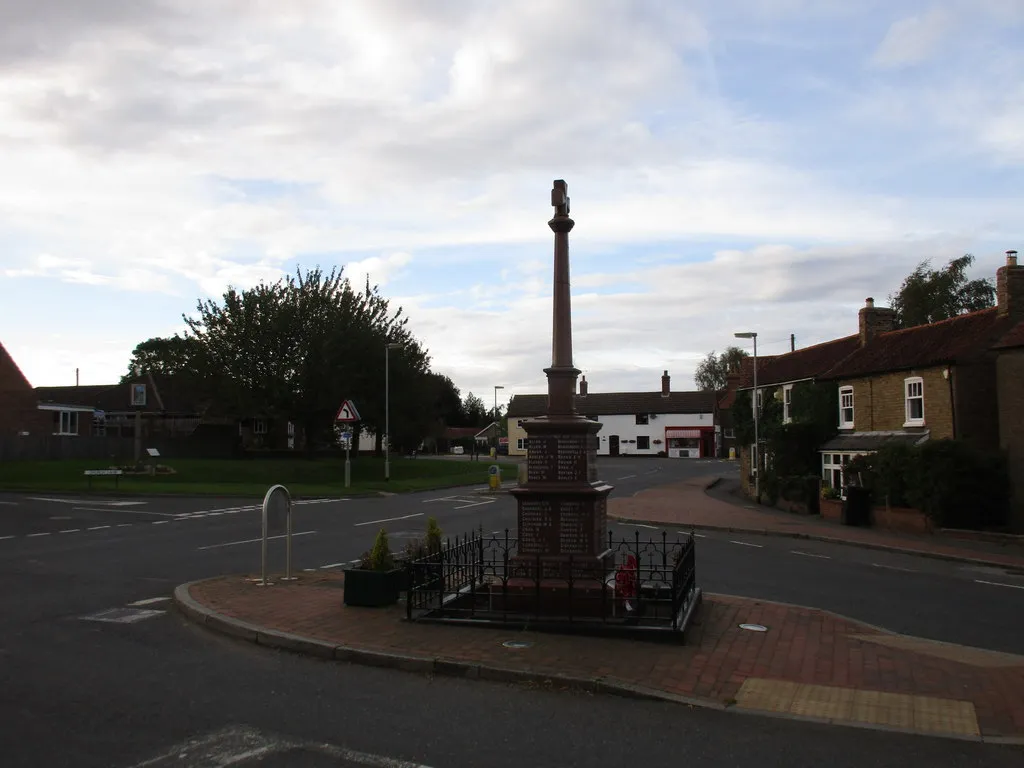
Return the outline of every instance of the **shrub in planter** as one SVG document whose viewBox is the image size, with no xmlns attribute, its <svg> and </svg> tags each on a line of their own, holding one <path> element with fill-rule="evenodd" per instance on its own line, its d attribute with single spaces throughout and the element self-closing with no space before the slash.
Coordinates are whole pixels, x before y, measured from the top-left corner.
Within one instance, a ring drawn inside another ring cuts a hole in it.
<svg viewBox="0 0 1024 768">
<path fill-rule="evenodd" d="M 382 528 L 378 533 L 371 551 L 364 554 L 358 567 L 345 570 L 344 603 L 349 606 L 376 607 L 392 605 L 398 601 L 403 585 L 404 569 L 397 567 L 390 550 L 386 531 Z"/>
</svg>

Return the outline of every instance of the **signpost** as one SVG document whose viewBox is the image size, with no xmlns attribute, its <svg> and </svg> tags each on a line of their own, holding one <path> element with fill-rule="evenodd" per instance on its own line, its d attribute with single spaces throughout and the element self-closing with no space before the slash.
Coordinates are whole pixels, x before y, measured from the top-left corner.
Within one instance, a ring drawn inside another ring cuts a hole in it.
<svg viewBox="0 0 1024 768">
<path fill-rule="evenodd" d="M 336 422 L 342 423 L 346 424 L 359 421 L 360 417 L 353 401 L 346 399 L 340 407 L 336 417 Z M 344 487 L 349 489 L 351 477 L 350 452 L 352 435 L 352 431 L 346 431 L 342 433 L 342 439 L 345 444 Z"/>
</svg>

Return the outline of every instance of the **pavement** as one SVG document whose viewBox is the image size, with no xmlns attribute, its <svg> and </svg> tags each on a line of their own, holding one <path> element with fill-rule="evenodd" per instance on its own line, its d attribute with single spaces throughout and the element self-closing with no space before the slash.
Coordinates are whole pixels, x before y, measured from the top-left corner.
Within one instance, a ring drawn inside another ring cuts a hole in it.
<svg viewBox="0 0 1024 768">
<path fill-rule="evenodd" d="M 405 622 L 401 605 L 385 609 L 354 608 L 342 605 L 343 573 L 302 575 L 298 581 L 263 588 L 244 576 L 228 576 L 182 585 L 175 592 L 175 602 L 186 615 L 212 629 L 262 645 L 328 658 L 429 674 L 547 685 L 657 699 L 688 705 L 935 736 L 1024 744 L 1024 657 L 898 635 L 816 609 L 721 595 L 708 595 L 685 645 L 483 628 Z M 526 646 L 509 649 L 503 642 L 513 638 Z M 760 625 L 764 631 L 743 630 L 742 624 Z"/>
<path fill-rule="evenodd" d="M 1024 571 L 1024 537 L 1004 537 L 1002 541 L 966 540 L 952 535 L 935 534 L 915 535 L 846 526 L 816 516 L 795 514 L 756 504 L 737 495 L 732 488 L 718 488 L 722 476 L 715 474 L 681 481 L 643 490 L 629 497 L 612 497 L 608 503 L 608 518 L 626 522 L 696 530 L 711 530 L 815 540 L 995 567 Z"/>
<path fill-rule="evenodd" d="M 696 706 L 922 734 L 1024 744 L 1024 655 L 897 633 L 825 610 L 738 595 L 712 594 L 706 598 L 696 626 L 683 646 L 648 644 L 605 638 L 515 632 L 529 647 L 512 650 L 503 645 L 510 630 L 429 625 L 405 622 L 402 609 L 361 609 L 342 606 L 343 572 L 303 572 L 297 582 L 262 588 L 236 573 L 180 586 L 174 594 L 179 609 L 207 627 L 264 645 L 338 659 L 419 672 L 506 681 L 546 682 L 592 691 L 655 698 Z M 707 475 L 648 489 L 610 501 L 610 516 L 634 525 L 710 529 L 804 538 L 829 544 L 847 544 L 1007 568 L 1024 567 L 1024 559 L 1012 553 L 990 551 L 994 545 L 984 542 L 956 547 L 944 539 L 904 537 L 828 524 L 713 498 L 704 491 L 714 483 Z M 1006 637 L 1019 649 L 1018 612 Z M 971 616 L 945 613 L 943 623 L 971 623 Z M 791 553 L 822 560 L 831 556 L 796 550 Z M 736 540 L 728 543 L 762 549 L 762 545 Z M 763 625 L 765 631 L 742 629 L 741 624 Z M 1024 590 L 1024 584 L 1006 583 L 1001 586 Z"/>
</svg>

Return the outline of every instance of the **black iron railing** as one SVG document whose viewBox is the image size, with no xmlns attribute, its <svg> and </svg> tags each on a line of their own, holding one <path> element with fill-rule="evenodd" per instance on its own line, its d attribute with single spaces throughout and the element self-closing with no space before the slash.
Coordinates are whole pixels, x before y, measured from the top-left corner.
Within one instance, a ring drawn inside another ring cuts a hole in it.
<svg viewBox="0 0 1024 768">
<path fill-rule="evenodd" d="M 606 550 L 598 557 L 574 555 L 558 557 L 518 555 L 516 539 L 507 530 L 502 534 L 470 534 L 445 543 L 439 550 L 406 563 L 407 581 L 406 607 L 408 618 L 481 623 L 622 627 L 682 632 L 701 597 L 695 582 L 695 545 L 693 537 L 686 535 L 670 540 L 666 532 L 642 540 L 640 534 L 617 540 L 609 533 Z"/>
</svg>

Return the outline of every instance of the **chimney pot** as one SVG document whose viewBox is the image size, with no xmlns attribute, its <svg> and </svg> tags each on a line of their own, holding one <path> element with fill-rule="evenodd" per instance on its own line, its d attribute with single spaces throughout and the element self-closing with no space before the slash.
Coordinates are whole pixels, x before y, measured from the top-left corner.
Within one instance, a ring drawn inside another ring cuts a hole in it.
<svg viewBox="0 0 1024 768">
<path fill-rule="evenodd" d="M 865 306 L 868 307 L 874 307 L 874 301 L 873 297 L 868 297 L 865 301 Z"/>
<path fill-rule="evenodd" d="M 860 346 L 865 346 L 878 334 L 894 330 L 895 313 L 889 308 L 875 307 L 873 297 L 868 297 L 865 301 L 865 306 L 859 310 L 859 328 Z"/>
<path fill-rule="evenodd" d="M 997 311 L 1000 316 L 1008 316 L 1018 321 L 1024 318 L 1024 267 L 1018 265 L 1017 250 L 1006 250 L 1006 264 L 996 270 L 996 297 Z"/>
<path fill-rule="evenodd" d="M 1017 250 L 1007 250 L 1006 253 L 1006 265 L 1009 266 L 1014 267 L 1018 265 L 1017 256 Z"/>
<path fill-rule="evenodd" d="M 579 395 L 582 397 L 586 397 L 588 393 L 588 383 L 584 374 L 579 383 Z"/>
</svg>

